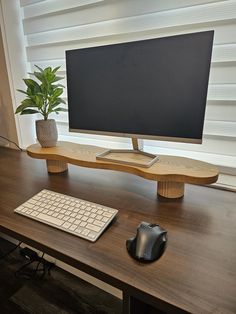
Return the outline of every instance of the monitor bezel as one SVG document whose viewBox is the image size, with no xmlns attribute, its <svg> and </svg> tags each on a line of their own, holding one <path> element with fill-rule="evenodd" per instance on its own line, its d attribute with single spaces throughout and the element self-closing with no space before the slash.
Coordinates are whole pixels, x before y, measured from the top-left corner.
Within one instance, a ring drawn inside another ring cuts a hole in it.
<svg viewBox="0 0 236 314">
<path fill-rule="evenodd" d="M 132 138 L 143 139 L 152 140 L 163 141 L 178 142 L 183 143 L 198 144 L 202 144 L 202 139 L 190 138 L 171 137 L 152 135 L 137 134 L 123 133 L 111 132 L 103 131 L 99 131 L 91 130 L 77 129 L 69 128 L 69 132 L 98 135 L 111 136 L 119 137 Z"/>
</svg>

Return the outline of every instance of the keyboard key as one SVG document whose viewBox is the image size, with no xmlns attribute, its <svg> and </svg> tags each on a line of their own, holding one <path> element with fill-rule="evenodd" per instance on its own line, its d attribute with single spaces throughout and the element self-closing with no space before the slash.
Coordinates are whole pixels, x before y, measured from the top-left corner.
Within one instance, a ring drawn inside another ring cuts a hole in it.
<svg viewBox="0 0 236 314">
<path fill-rule="evenodd" d="M 106 212 L 105 213 L 104 211 L 103 216 L 110 218 L 112 215 L 112 213 Z"/>
<path fill-rule="evenodd" d="M 71 223 L 67 222 L 66 222 L 61 226 L 67 229 L 71 226 Z"/>
<path fill-rule="evenodd" d="M 38 218 L 49 222 L 58 226 L 61 226 L 63 222 L 63 221 L 54 217 L 46 215 L 42 213 L 39 213 L 37 217 Z"/>
<path fill-rule="evenodd" d="M 93 225 L 91 224 L 87 224 L 86 228 L 87 228 L 93 231 L 99 232 L 101 228 Z"/>
<path fill-rule="evenodd" d="M 69 230 L 74 231 L 78 226 L 74 224 L 70 226 L 69 229 Z"/>
<path fill-rule="evenodd" d="M 32 209 L 34 206 L 34 204 L 28 203 L 24 205 L 26 206 L 26 207 L 30 209 Z"/>
<path fill-rule="evenodd" d="M 102 227 L 106 224 L 105 223 L 101 221 L 96 220 L 92 223 L 97 226 Z"/>
<path fill-rule="evenodd" d="M 38 212 L 36 211 L 32 211 L 31 215 L 33 216 L 37 216 L 38 214 Z"/>
<path fill-rule="evenodd" d="M 107 222 L 109 219 L 110 218 L 104 217 L 102 219 L 103 222 Z"/>
<path fill-rule="evenodd" d="M 83 236 L 84 235 L 88 235 L 89 234 L 89 230 L 85 229 L 82 231 Z"/>
<path fill-rule="evenodd" d="M 75 230 L 77 234 L 78 232 L 80 234 L 83 230 L 83 228 L 79 227 Z"/>
<path fill-rule="evenodd" d="M 88 236 L 89 238 L 94 239 L 96 236 L 96 234 L 91 232 L 88 234 Z"/>
</svg>

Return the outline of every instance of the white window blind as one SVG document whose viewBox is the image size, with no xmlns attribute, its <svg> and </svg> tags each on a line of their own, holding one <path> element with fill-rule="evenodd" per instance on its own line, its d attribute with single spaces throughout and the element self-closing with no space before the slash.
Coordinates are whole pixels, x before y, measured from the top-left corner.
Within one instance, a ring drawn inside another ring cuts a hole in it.
<svg viewBox="0 0 236 314">
<path fill-rule="evenodd" d="M 222 172 L 236 175 L 236 35 L 236 0 L 223 1 L 203 0 L 184 0 L 180 1 L 174 0 L 89 0 L 21 0 L 22 19 L 26 45 L 27 59 L 32 70 L 35 63 L 41 67 L 61 65 L 60 74 L 66 76 L 65 61 L 65 50 L 143 39 L 215 29 L 214 43 L 204 129 L 203 145 L 164 142 L 158 141 L 145 141 L 145 149 L 155 153 L 180 155 L 202 160 L 213 163 L 221 167 Z M 68 132 L 68 120 L 67 113 L 62 113 L 56 117 L 60 139 L 111 147 L 125 147 L 130 144 L 129 139 L 92 135 L 80 135 Z M 66 90 L 64 96 L 66 101 Z"/>
</svg>

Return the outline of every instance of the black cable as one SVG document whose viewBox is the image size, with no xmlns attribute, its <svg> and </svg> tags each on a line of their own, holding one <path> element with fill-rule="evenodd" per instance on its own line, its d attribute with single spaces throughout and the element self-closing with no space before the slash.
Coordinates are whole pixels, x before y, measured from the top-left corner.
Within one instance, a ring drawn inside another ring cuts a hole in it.
<svg viewBox="0 0 236 314">
<path fill-rule="evenodd" d="M 22 266 L 15 272 L 15 276 L 18 278 L 22 278 L 27 279 L 29 280 L 34 278 L 38 272 L 42 272 L 41 279 L 46 273 L 47 270 L 49 277 L 51 274 L 51 270 L 54 265 L 53 263 L 48 262 L 43 258 L 45 254 L 43 252 L 41 257 L 34 258 Z M 35 262 L 37 262 L 37 264 L 34 270 L 32 270 L 24 271 L 26 267 L 27 267 L 34 263 Z M 44 268 L 39 269 L 40 265 L 41 263 L 43 267 Z"/>
<path fill-rule="evenodd" d="M 18 144 L 13 141 L 12 141 L 9 139 L 1 135 L 0 134 L 0 138 L 1 138 L 13 144 L 21 151 L 23 151 L 19 146 Z"/>
<path fill-rule="evenodd" d="M 15 247 L 6 253 L 1 256 L 0 255 L 0 260 L 4 259 L 6 257 L 18 248 L 22 243 L 23 242 L 19 242 Z"/>
<path fill-rule="evenodd" d="M 43 263 L 43 270 L 40 270 L 38 269 L 40 264 L 43 262 L 43 259 L 45 253 L 43 252 L 42 256 L 41 257 L 40 259 L 39 257 L 38 263 L 34 271 L 33 277 L 34 276 L 35 276 L 38 270 L 39 271 L 43 271 L 43 274 L 42 277 L 45 273 L 45 264 Z"/>
<path fill-rule="evenodd" d="M 30 275 L 26 273 L 23 272 L 24 268 L 25 268 L 30 265 L 35 261 L 33 260 L 31 261 L 30 261 L 25 264 L 18 269 L 15 273 L 15 277 L 20 278 L 31 279 L 32 275 Z"/>
</svg>

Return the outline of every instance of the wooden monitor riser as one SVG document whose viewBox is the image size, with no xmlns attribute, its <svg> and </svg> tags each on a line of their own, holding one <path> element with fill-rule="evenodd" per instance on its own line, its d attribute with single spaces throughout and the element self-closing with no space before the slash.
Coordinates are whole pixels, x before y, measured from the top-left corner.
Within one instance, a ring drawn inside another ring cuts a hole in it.
<svg viewBox="0 0 236 314">
<path fill-rule="evenodd" d="M 106 161 L 97 160 L 96 155 L 103 152 L 106 149 L 100 147 L 88 145 L 84 145 L 68 142 L 60 141 L 55 147 L 47 148 L 43 148 L 38 144 L 34 144 L 28 147 L 27 150 L 28 155 L 34 158 L 41 159 L 45 159 L 47 163 L 47 169 L 49 173 L 60 173 L 66 171 L 68 168 L 67 163 L 69 163 L 85 167 L 105 169 L 121 171 L 131 173 L 142 177 L 146 179 L 157 181 L 157 193 L 162 196 L 168 198 L 178 198 L 184 195 L 184 183 L 203 185 L 213 183 L 217 181 L 219 173 L 217 167 L 208 163 L 182 157 L 159 155 L 159 160 L 149 168 L 144 168 L 130 165 L 122 164 Z"/>
</svg>

